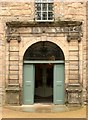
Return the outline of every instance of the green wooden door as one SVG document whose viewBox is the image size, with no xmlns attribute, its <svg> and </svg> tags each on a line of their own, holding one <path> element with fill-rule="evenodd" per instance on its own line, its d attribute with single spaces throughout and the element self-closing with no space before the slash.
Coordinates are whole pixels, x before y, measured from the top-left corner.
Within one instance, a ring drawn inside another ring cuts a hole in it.
<svg viewBox="0 0 88 120">
<path fill-rule="evenodd" d="M 54 67 L 54 104 L 64 104 L 64 103 L 65 99 L 64 101 L 65 97 L 65 93 L 64 82 L 64 64 L 55 64 Z"/>
<path fill-rule="evenodd" d="M 27 105 L 35 103 L 34 102 L 34 81 L 35 77 L 34 79 L 35 75 L 34 76 L 35 72 L 35 69 L 33 65 L 34 64 L 24 64 L 24 66 L 23 73 L 24 75 L 23 79 L 24 77 L 23 86 L 23 104 Z"/>
</svg>

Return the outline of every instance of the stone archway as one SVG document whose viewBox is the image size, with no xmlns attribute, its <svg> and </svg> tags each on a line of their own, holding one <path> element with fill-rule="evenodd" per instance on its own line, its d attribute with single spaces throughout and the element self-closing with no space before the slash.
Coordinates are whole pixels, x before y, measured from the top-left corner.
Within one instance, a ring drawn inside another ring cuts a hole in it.
<svg viewBox="0 0 88 120">
<path fill-rule="evenodd" d="M 23 104 L 32 104 L 37 101 L 38 102 L 43 102 L 45 101 L 42 101 L 47 99 L 46 98 L 51 98 L 46 101 L 47 102 L 52 102 L 56 104 L 64 104 L 64 60 L 65 60 L 63 52 L 60 47 L 59 47 L 55 44 L 51 42 L 46 41 L 40 42 L 38 42 L 30 46 L 26 51 L 24 55 L 24 69 L 23 73 L 24 78 L 23 85 Z M 57 95 L 58 91 L 60 91 L 59 94 L 57 98 Z M 51 76 L 51 80 L 49 82 L 49 80 Z M 61 88 L 57 86 L 63 86 Z M 60 76 L 60 80 L 56 79 L 59 78 Z M 39 73 L 39 71 L 40 67 L 41 69 Z M 49 92 L 45 92 L 47 91 L 47 88 Z M 51 72 L 49 75 L 49 71 Z M 61 99 L 63 100 L 60 101 L 60 99 Z M 48 73 L 48 78 L 47 76 Z M 55 88 L 56 85 L 57 87 Z M 27 92 L 30 91 L 32 92 Z M 61 92 L 62 90 L 62 93 L 60 93 Z M 40 76 L 40 80 L 39 78 Z M 59 102 L 58 101 L 59 98 Z M 52 69 L 49 69 L 50 68 Z"/>
</svg>

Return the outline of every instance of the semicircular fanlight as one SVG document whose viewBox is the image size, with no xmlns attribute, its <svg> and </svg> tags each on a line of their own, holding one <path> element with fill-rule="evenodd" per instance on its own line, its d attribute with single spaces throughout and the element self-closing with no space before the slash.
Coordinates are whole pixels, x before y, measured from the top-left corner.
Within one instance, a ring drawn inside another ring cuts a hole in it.
<svg viewBox="0 0 88 120">
<path fill-rule="evenodd" d="M 30 46 L 26 51 L 24 55 L 24 60 L 64 60 L 64 56 L 63 52 L 60 47 L 59 47 L 55 44 L 51 42 L 45 41 L 40 41 L 42 42 L 38 42 Z"/>
</svg>

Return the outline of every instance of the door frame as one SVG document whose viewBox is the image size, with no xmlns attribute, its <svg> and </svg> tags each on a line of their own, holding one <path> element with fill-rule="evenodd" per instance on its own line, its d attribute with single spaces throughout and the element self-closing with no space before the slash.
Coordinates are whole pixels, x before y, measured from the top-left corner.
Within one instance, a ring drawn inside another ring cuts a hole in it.
<svg viewBox="0 0 88 120">
<path fill-rule="evenodd" d="M 40 61 L 34 60 L 32 61 L 26 61 L 22 62 L 27 64 L 28 63 L 32 64 L 39 63 L 39 64 L 46 63 L 58 63 L 56 64 L 64 63 L 64 61 L 60 60 L 50 61 L 46 60 L 48 61 L 44 61 L 38 60 Z"/>
<path fill-rule="evenodd" d="M 48 60 L 47 61 L 41 61 L 40 59 L 38 62 L 37 60 L 34 61 L 34 60 L 33 61 L 25 61 L 23 63 L 25 65 L 25 64 L 38 64 L 39 63 L 39 64 L 42 64 L 42 63 L 48 64 L 48 63 L 53 63 L 53 64 L 64 64 L 65 62 L 61 60 L 49 61 Z M 54 94 L 54 87 L 53 87 L 53 94 Z M 65 69 L 65 65 L 64 65 L 64 69 Z M 53 80 L 53 83 L 54 83 L 54 80 Z M 64 80 L 64 83 L 65 83 L 65 80 Z M 53 98 L 53 101 L 54 101 L 54 98 Z M 24 76 L 24 73 L 23 73 Z M 65 73 L 64 76 L 65 76 Z M 23 82 L 23 83 L 25 83 Z M 53 73 L 54 74 L 54 73 Z M 53 78 L 54 79 L 54 78 Z M 23 94 L 23 93 L 22 93 Z M 53 102 L 54 103 L 54 102 Z"/>
</svg>

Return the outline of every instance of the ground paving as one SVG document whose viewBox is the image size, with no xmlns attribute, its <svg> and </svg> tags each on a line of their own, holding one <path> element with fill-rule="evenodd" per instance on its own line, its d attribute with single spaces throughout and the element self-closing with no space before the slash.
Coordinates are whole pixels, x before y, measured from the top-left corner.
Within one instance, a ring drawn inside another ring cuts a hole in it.
<svg viewBox="0 0 88 120">
<path fill-rule="evenodd" d="M 32 106 L 25 106 L 27 107 L 23 106 L 4 106 L 2 109 L 2 118 L 86 118 L 86 112 L 87 114 L 86 106 L 81 106 L 83 107 L 77 106 L 75 107 L 71 106 L 58 106 L 54 107 L 56 106 L 46 105 L 36 105 Z"/>
</svg>

